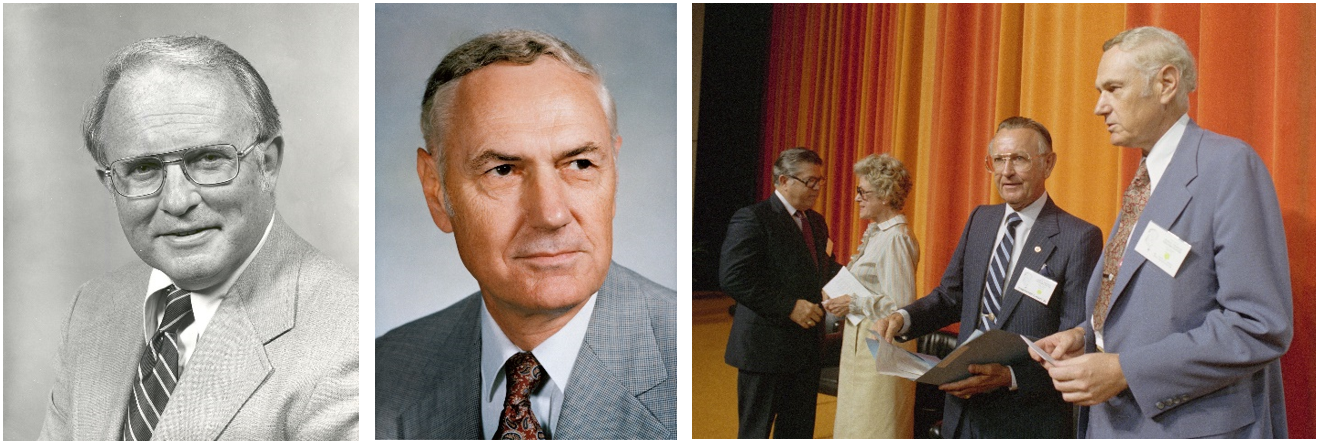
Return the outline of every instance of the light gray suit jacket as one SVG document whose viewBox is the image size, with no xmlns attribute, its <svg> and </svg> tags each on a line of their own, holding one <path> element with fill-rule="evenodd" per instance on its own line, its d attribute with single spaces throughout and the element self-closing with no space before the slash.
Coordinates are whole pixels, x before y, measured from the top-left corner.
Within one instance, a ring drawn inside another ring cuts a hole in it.
<svg viewBox="0 0 1321 445">
<path fill-rule="evenodd" d="M 583 344 L 564 391 L 564 399 L 554 439 L 677 439 L 676 293 L 613 262 L 597 299 Z M 392 330 L 376 340 L 376 439 L 482 439 L 480 363 L 481 347 L 480 308 L 481 296 L 478 292 L 445 309 Z"/>
<path fill-rule="evenodd" d="M 1115 397 L 1084 412 L 1079 424 L 1084 437 L 1285 437 L 1287 433 L 1280 358 L 1288 348 L 1292 335 L 1292 299 L 1285 236 L 1278 202 L 1270 175 L 1257 154 L 1244 142 L 1202 129 L 1190 121 L 1169 165 L 1135 225 L 1118 273 L 1103 334 L 1107 352 L 1117 353 L 1129 387 Z M 1192 246 L 1174 278 L 1134 250 L 1149 221 L 1170 231 Z M 1084 322 L 1088 352 L 1095 352 L 1095 337 L 1090 320 L 1099 292 L 1103 262 L 1097 262 L 1087 293 L 1088 320 Z"/>
<path fill-rule="evenodd" d="M 277 215 L 265 244 L 232 287 L 200 339 L 156 427 L 152 440 L 215 440 L 358 439 L 358 312 L 356 275 L 319 252 L 295 234 Z M 65 325 L 56 368 L 56 379 L 40 438 L 51 440 L 119 440 L 138 361 L 145 346 L 143 332 L 143 301 L 151 268 L 138 262 L 88 282 L 77 293 Z"/>
</svg>

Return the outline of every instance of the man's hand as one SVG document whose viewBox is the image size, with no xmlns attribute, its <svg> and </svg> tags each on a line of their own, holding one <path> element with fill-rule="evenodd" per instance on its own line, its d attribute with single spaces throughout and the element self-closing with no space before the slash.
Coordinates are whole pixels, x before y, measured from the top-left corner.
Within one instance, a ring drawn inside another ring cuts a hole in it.
<svg viewBox="0 0 1321 445">
<path fill-rule="evenodd" d="M 1109 400 L 1127 387 L 1127 381 L 1123 374 L 1117 354 L 1105 353 L 1091 353 L 1060 361 L 1055 365 L 1046 366 L 1056 389 L 1061 392 L 1065 401 L 1084 406 L 1092 406 Z"/>
<path fill-rule="evenodd" d="M 838 317 L 846 317 L 849 313 L 849 306 L 851 298 L 851 295 L 847 294 L 831 299 L 825 295 L 823 290 L 823 295 L 826 299 L 823 300 L 823 305 L 826 311 L 828 311 Z"/>
<path fill-rule="evenodd" d="M 1085 342 L 1083 328 L 1077 327 L 1042 338 L 1034 344 L 1050 355 L 1053 359 L 1058 360 L 1073 358 L 1082 355 Z M 1046 361 L 1029 348 L 1029 352 L 1033 360 L 1046 365 Z"/>
<path fill-rule="evenodd" d="M 900 331 L 903 327 L 904 323 L 904 319 L 902 315 L 897 312 L 893 312 L 885 318 L 879 319 L 872 325 L 872 330 L 879 334 L 880 338 L 889 343 L 893 344 L 893 339 Z"/>
<path fill-rule="evenodd" d="M 987 364 L 970 364 L 968 369 L 972 376 L 959 381 L 941 385 L 937 388 L 959 398 L 967 399 L 974 395 L 996 389 L 1000 387 L 1008 387 L 1012 384 L 1011 373 L 1008 367 L 995 363 Z"/>
<path fill-rule="evenodd" d="M 790 315 L 790 319 L 804 328 L 811 328 L 818 324 L 824 316 L 824 312 L 820 305 L 805 300 L 799 299 Z"/>
</svg>

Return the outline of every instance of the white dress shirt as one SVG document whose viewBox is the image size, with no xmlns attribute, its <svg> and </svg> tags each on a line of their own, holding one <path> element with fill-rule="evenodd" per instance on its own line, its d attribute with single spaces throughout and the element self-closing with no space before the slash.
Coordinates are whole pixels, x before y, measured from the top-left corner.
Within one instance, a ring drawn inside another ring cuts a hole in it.
<svg viewBox="0 0 1321 445">
<path fill-rule="evenodd" d="M 553 439 L 564 397 L 564 388 L 568 381 L 583 343 L 598 294 L 594 292 L 582 309 L 562 328 L 531 351 L 541 366 L 548 380 L 537 390 L 532 393 L 530 399 L 533 413 L 544 431 Z M 512 356 L 523 351 L 512 343 L 495 322 L 483 300 L 481 306 L 481 342 L 482 422 L 484 438 L 492 438 L 497 430 L 506 395 L 506 383 L 504 364 Z"/>
<path fill-rule="evenodd" d="M 1188 115 L 1184 114 L 1153 146 L 1150 152 L 1146 154 L 1146 162 L 1148 173 L 1150 177 L 1150 190 L 1154 191 L 1165 170 L 1166 170 L 1190 120 Z"/>
<path fill-rule="evenodd" d="M 191 290 L 190 302 L 192 309 L 194 321 L 179 333 L 179 367 L 183 370 L 196 348 L 198 341 L 234 283 L 261 249 L 269 235 L 274 219 L 274 212 L 261 239 L 258 244 L 238 268 L 219 285 L 204 290 Z M 175 283 L 163 272 L 153 268 L 150 274 L 144 302 L 144 340 L 149 343 L 164 315 L 164 294 L 156 295 L 159 291 Z"/>
</svg>

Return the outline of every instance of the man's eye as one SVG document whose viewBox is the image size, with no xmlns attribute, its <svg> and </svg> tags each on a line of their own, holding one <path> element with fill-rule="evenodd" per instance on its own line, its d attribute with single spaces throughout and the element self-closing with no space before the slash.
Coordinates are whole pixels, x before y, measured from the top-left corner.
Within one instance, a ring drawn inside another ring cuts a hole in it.
<svg viewBox="0 0 1321 445">
<path fill-rule="evenodd" d="M 571 161 L 570 165 L 574 168 L 582 170 L 588 169 L 594 165 L 590 160 L 584 159 L 579 159 Z"/>
<path fill-rule="evenodd" d="M 491 169 L 487 172 L 492 172 L 498 176 L 506 176 L 512 173 L 513 166 L 509 164 L 502 164 Z"/>
</svg>

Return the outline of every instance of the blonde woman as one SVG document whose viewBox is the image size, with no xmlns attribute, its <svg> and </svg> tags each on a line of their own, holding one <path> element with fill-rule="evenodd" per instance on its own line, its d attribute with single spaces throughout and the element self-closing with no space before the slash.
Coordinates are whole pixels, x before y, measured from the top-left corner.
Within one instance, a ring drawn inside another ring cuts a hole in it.
<svg viewBox="0 0 1321 445">
<path fill-rule="evenodd" d="M 885 317 L 897 309 L 912 303 L 915 298 L 915 267 L 919 259 L 919 248 L 901 211 L 912 186 L 911 178 L 901 162 L 887 154 L 872 154 L 854 165 L 859 184 L 854 199 L 858 203 L 860 219 L 870 221 L 860 245 L 846 267 L 871 293 L 867 295 L 845 295 L 825 302 L 825 309 L 840 317 L 855 314 L 864 317 L 860 323 L 846 322 L 840 364 L 839 387 L 834 438 L 912 438 L 915 383 L 901 378 L 879 375 L 875 370 L 874 360 L 866 344 L 867 330 L 874 320 Z M 911 342 L 900 347 L 913 348 Z"/>
</svg>

